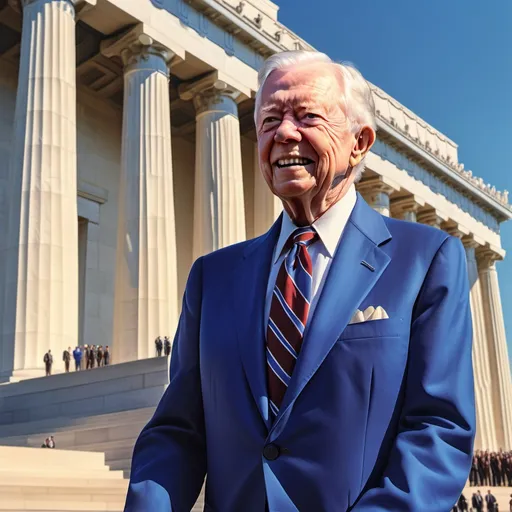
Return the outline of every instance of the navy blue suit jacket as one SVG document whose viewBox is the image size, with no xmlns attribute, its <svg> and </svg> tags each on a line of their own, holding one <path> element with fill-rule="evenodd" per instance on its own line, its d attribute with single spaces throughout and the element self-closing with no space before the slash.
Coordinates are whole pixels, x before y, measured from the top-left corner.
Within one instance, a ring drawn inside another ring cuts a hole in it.
<svg viewBox="0 0 512 512">
<path fill-rule="evenodd" d="M 135 444 L 126 512 L 188 512 L 194 504 L 207 473 L 206 510 L 220 512 L 264 512 L 267 499 L 269 512 L 313 512 L 449 511 L 464 488 L 471 464 L 475 422 L 472 358 L 472 333 L 465 251 L 459 240 L 431 227 L 384 217 L 374 211 L 359 196 L 335 255 L 317 307 L 306 330 L 303 346 L 276 422 L 270 423 L 266 385 L 264 303 L 273 250 L 280 231 L 280 218 L 264 236 L 211 253 L 196 261 L 190 273 L 172 354 L 169 385 L 155 413 Z M 369 306 L 383 306 L 390 319 L 347 325 L 357 309 L 364 310 Z"/>
</svg>

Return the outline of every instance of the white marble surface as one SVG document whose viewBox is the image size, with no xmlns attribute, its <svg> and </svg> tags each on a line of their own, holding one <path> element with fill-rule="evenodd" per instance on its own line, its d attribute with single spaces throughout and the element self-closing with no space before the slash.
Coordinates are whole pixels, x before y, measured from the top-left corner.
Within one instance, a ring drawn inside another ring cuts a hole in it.
<svg viewBox="0 0 512 512">
<path fill-rule="evenodd" d="M 119 201 L 114 338 L 114 357 L 121 362 L 150 357 L 155 351 L 154 341 L 157 336 L 173 336 L 177 323 L 178 307 L 177 294 L 176 239 L 169 95 L 168 84 L 168 55 L 159 49 L 132 45 L 122 51 L 125 64 L 124 116 L 122 142 L 122 160 L 119 190 Z"/>
<path fill-rule="evenodd" d="M 23 12 L 23 27 L 16 109 L 14 124 L 9 179 L 9 212 L 8 231 L 2 259 L 6 264 L 5 270 L 2 330 L 2 366 L 0 373 L 4 375 L 19 371 L 26 373 L 41 367 L 44 353 L 51 348 L 57 361 L 61 347 L 76 346 L 78 327 L 78 253 L 76 149 L 75 21 L 73 4 L 63 0 L 43 1 L 26 2 Z"/>
<path fill-rule="evenodd" d="M 194 92 L 194 102 L 197 110 L 196 123 L 195 195 L 194 200 L 194 232 L 193 251 L 194 259 L 212 251 L 246 239 L 245 211 L 240 133 L 240 129 L 236 99 L 238 93 L 227 89 L 217 89 L 211 84 L 206 84 L 205 88 Z"/>
<path fill-rule="evenodd" d="M 475 393 L 477 428 L 475 443 L 475 449 L 492 450 L 498 450 L 497 441 L 495 419 L 492 403 L 492 392 L 493 382 L 491 378 L 491 372 L 486 327 L 484 321 L 484 315 L 482 294 L 480 284 L 478 280 L 478 272 L 475 251 L 475 244 L 470 241 L 465 241 L 470 290 L 470 296 L 473 326 L 473 363 L 475 383 Z"/>
<path fill-rule="evenodd" d="M 482 291 L 485 318 L 484 320 L 487 330 L 489 350 L 492 355 L 493 400 L 495 404 L 496 425 L 498 446 L 506 449 L 512 446 L 512 386 L 506 337 L 498 277 L 493 252 L 486 252 L 479 258 L 479 279 Z"/>
</svg>

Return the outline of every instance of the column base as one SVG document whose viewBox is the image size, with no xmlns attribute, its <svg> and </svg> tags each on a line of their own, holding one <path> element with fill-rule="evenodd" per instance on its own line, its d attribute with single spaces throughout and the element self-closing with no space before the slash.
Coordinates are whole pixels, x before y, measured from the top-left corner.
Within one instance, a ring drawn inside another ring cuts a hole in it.
<svg viewBox="0 0 512 512">
<path fill-rule="evenodd" d="M 4 372 L 0 373 L 0 385 L 18 382 L 24 380 L 36 378 L 45 377 L 46 374 L 45 369 L 37 368 L 35 369 L 31 369 L 17 370 L 9 372 Z M 54 370 L 52 368 L 52 375 L 63 373 L 63 371 L 58 369 Z"/>
</svg>

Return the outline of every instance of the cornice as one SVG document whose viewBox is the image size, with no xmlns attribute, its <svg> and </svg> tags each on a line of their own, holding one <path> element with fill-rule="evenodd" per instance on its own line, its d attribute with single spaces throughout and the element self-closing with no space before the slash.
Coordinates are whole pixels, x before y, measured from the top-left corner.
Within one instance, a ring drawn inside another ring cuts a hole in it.
<svg viewBox="0 0 512 512">
<path fill-rule="evenodd" d="M 376 109 L 376 116 L 388 126 L 398 132 L 415 146 L 427 153 L 444 167 L 451 169 L 463 178 L 468 184 L 479 189 L 495 201 L 505 206 L 508 210 L 512 212 L 508 202 L 508 191 L 498 191 L 494 186 L 485 183 L 483 179 L 473 176 L 472 171 L 464 170 L 464 164 L 460 163 L 448 153 L 436 148 L 432 147 L 428 140 L 424 143 L 421 138 L 412 134 L 412 130 L 408 123 L 400 123 L 397 119 L 390 115 L 386 115 L 382 110 Z M 372 84 L 370 84 L 373 94 L 383 100 L 387 101 L 396 109 L 400 111 L 403 115 L 407 117 L 410 123 L 416 122 L 420 128 L 425 130 L 443 144 L 450 146 L 453 150 L 454 155 L 457 148 L 457 144 L 449 139 L 379 88 Z"/>
<path fill-rule="evenodd" d="M 455 149 L 459 148 L 457 144 L 425 121 L 390 95 L 374 84 L 368 82 L 373 94 L 386 101 L 390 102 L 395 108 L 399 110 L 411 120 L 418 123 L 420 127 L 428 131 L 432 135 L 438 138 L 442 142 L 448 144 Z M 380 117 L 386 118 L 383 112 L 379 112 Z M 390 118 L 389 120 L 392 125 L 396 124 L 396 121 L 392 122 Z"/>
<path fill-rule="evenodd" d="M 500 217 L 501 221 L 512 219 L 512 208 L 508 203 L 508 192 L 498 192 L 495 188 L 485 184 L 482 179 L 473 177 L 471 173 L 449 165 L 437 157 L 416 141 L 412 140 L 405 134 L 395 126 L 393 126 L 385 119 L 378 114 L 376 118 L 377 124 L 377 128 L 390 136 L 402 146 L 410 150 L 416 155 L 436 169 L 437 173 L 450 182 L 457 188 L 463 190 L 481 203 L 490 208 Z"/>
<path fill-rule="evenodd" d="M 181 5 L 187 4 L 196 10 L 202 13 L 214 22 L 224 28 L 229 33 L 246 42 L 264 57 L 268 56 L 274 53 L 287 50 L 314 50 L 313 47 L 278 21 L 268 14 L 268 9 L 262 10 L 249 0 L 176 0 Z M 168 0 L 150 0 L 158 8 L 167 8 Z"/>
<path fill-rule="evenodd" d="M 430 125 L 374 84 L 369 84 L 377 104 L 383 101 L 388 104 L 388 108 L 376 108 L 377 122 L 380 128 L 397 138 L 406 146 L 434 165 L 440 174 L 495 211 L 502 221 L 512 219 L 512 208 L 508 202 L 508 191 L 499 191 L 494 187 L 473 175 L 472 171 L 466 170 L 458 160 L 456 143 Z M 178 13 L 185 13 L 187 4 L 221 27 L 228 33 L 244 42 L 262 57 L 266 57 L 276 52 L 299 49 L 312 51 L 316 49 L 269 14 L 272 10 L 258 8 L 256 0 L 175 0 L 178 4 Z M 150 0 L 158 8 L 169 8 L 169 0 Z M 407 122 L 394 118 L 390 109 L 395 109 Z M 429 135 L 425 141 L 417 134 L 418 128 Z M 412 130 L 410 124 L 416 124 L 416 130 Z M 428 138 L 432 138 L 432 145 Z"/>
</svg>

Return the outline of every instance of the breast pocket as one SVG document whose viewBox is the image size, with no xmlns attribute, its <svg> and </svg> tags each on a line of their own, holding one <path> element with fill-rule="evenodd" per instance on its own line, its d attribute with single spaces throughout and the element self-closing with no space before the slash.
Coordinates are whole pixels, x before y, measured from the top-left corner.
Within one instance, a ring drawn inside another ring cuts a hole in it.
<svg viewBox="0 0 512 512">
<path fill-rule="evenodd" d="M 410 325 L 406 322 L 404 318 L 388 318 L 388 319 L 368 321 L 347 325 L 345 329 L 339 338 L 339 340 L 347 341 L 352 340 L 358 340 L 382 338 L 397 338 L 404 337 L 409 335 Z"/>
</svg>

